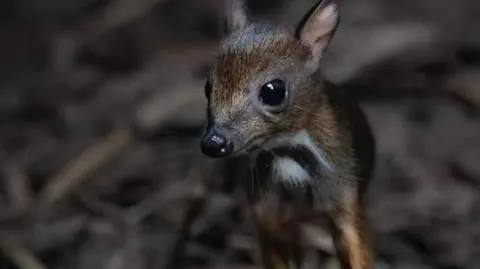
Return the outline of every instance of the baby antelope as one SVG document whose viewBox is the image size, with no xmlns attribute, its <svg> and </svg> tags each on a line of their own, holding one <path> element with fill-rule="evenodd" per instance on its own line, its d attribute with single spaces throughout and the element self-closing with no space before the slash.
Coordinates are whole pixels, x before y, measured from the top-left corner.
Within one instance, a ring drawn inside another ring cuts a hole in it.
<svg viewBox="0 0 480 269">
<path fill-rule="evenodd" d="M 319 2 L 296 28 L 252 22 L 245 9 L 245 4 L 238 0 L 229 0 L 227 7 L 228 34 L 221 43 L 215 63 L 210 72 L 204 89 L 208 105 L 208 122 L 201 140 L 201 149 L 204 154 L 213 157 L 228 157 L 249 154 L 254 162 L 252 169 L 252 178 L 246 178 L 244 182 L 252 214 L 256 225 L 264 268 L 292 268 L 301 266 L 307 245 L 300 228 L 301 223 L 314 223 L 320 218 L 325 218 L 331 232 L 338 259 L 343 269 L 371 269 L 373 261 L 367 226 L 363 216 L 361 195 L 373 171 L 375 152 L 375 143 L 369 124 L 357 103 L 332 84 L 322 80 L 319 70 L 320 62 L 338 24 L 338 7 L 334 1 L 326 0 Z"/>
</svg>

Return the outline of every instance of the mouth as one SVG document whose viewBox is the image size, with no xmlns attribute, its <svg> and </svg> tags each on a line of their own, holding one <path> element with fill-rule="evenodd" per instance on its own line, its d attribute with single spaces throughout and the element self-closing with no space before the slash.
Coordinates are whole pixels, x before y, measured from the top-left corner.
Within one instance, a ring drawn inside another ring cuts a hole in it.
<svg viewBox="0 0 480 269">
<path fill-rule="evenodd" d="M 246 143 L 240 148 L 234 151 L 232 154 L 238 155 L 243 154 L 247 154 L 256 152 L 262 149 L 262 146 L 266 140 L 259 137 L 257 137 L 252 139 Z"/>
</svg>

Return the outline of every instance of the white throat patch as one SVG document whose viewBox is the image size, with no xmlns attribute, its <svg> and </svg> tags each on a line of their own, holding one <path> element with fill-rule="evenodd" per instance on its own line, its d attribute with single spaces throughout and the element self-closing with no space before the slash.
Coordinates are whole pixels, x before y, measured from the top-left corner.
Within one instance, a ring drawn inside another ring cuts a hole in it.
<svg viewBox="0 0 480 269">
<path fill-rule="evenodd" d="M 302 185 L 309 182 L 311 180 L 311 176 L 307 172 L 301 165 L 292 159 L 287 157 L 280 157 L 274 160 L 274 167 L 277 179 L 288 182 L 294 185 Z"/>
<path fill-rule="evenodd" d="M 277 176 L 276 179 L 293 185 L 304 185 L 310 183 L 312 179 L 309 173 L 297 162 L 291 158 L 287 157 L 277 157 L 274 162 L 274 174 Z M 323 150 L 317 146 L 311 136 L 304 129 L 294 135 L 277 139 L 270 144 L 271 149 L 277 145 L 284 145 L 288 144 L 295 145 L 301 145 L 307 148 L 315 157 L 318 163 L 322 165 L 322 169 L 332 172 L 334 169 L 331 163 L 327 159 Z"/>
</svg>

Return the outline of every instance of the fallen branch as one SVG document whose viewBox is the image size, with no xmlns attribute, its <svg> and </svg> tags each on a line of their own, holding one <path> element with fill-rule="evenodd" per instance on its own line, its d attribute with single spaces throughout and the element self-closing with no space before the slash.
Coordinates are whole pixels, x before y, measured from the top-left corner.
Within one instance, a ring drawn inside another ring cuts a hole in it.
<svg viewBox="0 0 480 269">
<path fill-rule="evenodd" d="M 109 31 L 113 29 L 121 27 L 143 16 L 155 6 L 166 0 L 139 0 L 135 1 L 127 0 L 114 0 L 102 10 L 99 16 L 93 19 L 91 24 L 87 25 L 84 30 L 84 38 L 81 38 L 80 43 L 77 47 L 83 46 L 93 40 L 100 37 Z"/>
<path fill-rule="evenodd" d="M 0 232 L 0 248 L 5 255 L 9 258 L 21 269 L 47 269 L 47 267 L 42 264 L 17 238 L 7 232 Z"/>
<path fill-rule="evenodd" d="M 37 208 L 41 211 L 46 209 L 59 202 L 75 189 L 79 185 L 88 179 L 98 171 L 108 164 L 117 155 L 119 151 L 127 146 L 130 142 L 132 138 L 130 132 L 122 129 L 114 131 L 107 139 L 97 144 L 92 146 L 86 150 L 75 160 L 68 165 L 62 170 L 52 179 L 48 181 L 50 183 L 40 192 L 38 200 L 39 204 Z"/>
<path fill-rule="evenodd" d="M 33 194 L 30 186 L 29 185 L 29 180 L 26 174 L 17 166 L 13 164 L 8 164 L 5 169 L 5 183 L 6 193 L 10 196 L 9 199 L 11 206 L 12 210 L 17 211 L 24 211 L 27 207 L 31 205 L 33 200 Z"/>
</svg>

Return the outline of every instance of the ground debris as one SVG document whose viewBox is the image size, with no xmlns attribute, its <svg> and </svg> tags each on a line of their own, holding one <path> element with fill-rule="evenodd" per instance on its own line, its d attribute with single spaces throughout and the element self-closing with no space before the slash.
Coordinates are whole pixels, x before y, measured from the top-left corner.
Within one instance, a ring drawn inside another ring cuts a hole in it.
<svg viewBox="0 0 480 269">
<path fill-rule="evenodd" d="M 41 1 L 21 0 L 0 4 L 7 14 L 1 20 L 9 20 L 9 26 L 0 29 L 0 89 L 0 267 L 27 269 L 120 269 L 181 268 L 259 269 L 258 251 L 248 210 L 236 185 L 235 173 L 225 171 L 226 162 L 204 159 L 199 150 L 198 140 L 205 118 L 204 81 L 222 31 L 218 21 L 223 0 L 196 1 L 192 0 L 144 0 L 136 2 L 122 0 L 60 1 Z M 478 27 L 480 8 L 476 0 L 368 1 L 342 0 L 343 21 L 324 61 L 325 77 L 344 86 L 360 99 L 373 126 L 378 146 L 378 161 L 375 177 L 367 194 L 368 217 L 372 224 L 378 268 L 441 269 L 449 268 L 474 269 L 480 267 L 480 171 L 477 164 L 480 153 L 479 95 L 480 37 Z M 248 2 L 254 17 L 294 23 L 316 1 L 312 0 Z M 325 268 L 338 268 L 329 235 L 323 229 L 305 228 L 316 251 L 308 254 L 306 268 L 314 268 L 318 262 Z M 196 217 L 187 233 L 185 215 Z"/>
</svg>

